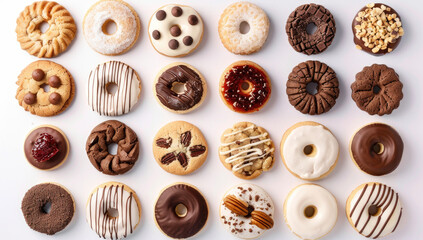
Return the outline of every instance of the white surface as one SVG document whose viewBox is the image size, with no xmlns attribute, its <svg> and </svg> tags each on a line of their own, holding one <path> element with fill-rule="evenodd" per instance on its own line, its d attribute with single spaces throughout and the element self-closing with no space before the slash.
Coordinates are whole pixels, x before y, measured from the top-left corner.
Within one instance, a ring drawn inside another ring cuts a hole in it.
<svg viewBox="0 0 423 240">
<path fill-rule="evenodd" d="M 355 14 L 368 1 L 317 1 L 329 9 L 336 19 L 337 31 L 333 44 L 323 53 L 315 56 L 308 56 L 295 52 L 289 44 L 284 30 L 287 17 L 298 6 L 306 1 L 251 0 L 268 12 L 271 24 L 269 37 L 262 51 L 250 56 L 237 56 L 229 52 L 221 45 L 217 31 L 217 24 L 221 11 L 233 1 L 223 0 L 173 0 L 194 7 L 203 18 L 206 30 L 203 41 L 194 53 L 184 58 L 176 59 L 163 56 L 155 51 L 148 40 L 147 24 L 152 12 L 171 0 L 128 1 L 140 15 L 142 26 L 139 42 L 127 53 L 116 57 L 109 57 L 98 54 L 88 46 L 82 34 L 82 20 L 86 11 L 95 1 L 73 0 L 61 0 L 62 4 L 71 12 L 78 26 L 77 37 L 66 52 L 53 60 L 65 66 L 75 78 L 77 90 L 75 100 L 68 110 L 56 117 L 42 118 L 24 111 L 18 104 L 15 98 L 17 76 L 26 65 L 38 59 L 20 49 L 14 32 L 16 19 L 21 11 L 33 1 L 9 1 L 0 8 L 0 18 L 2 25 L 0 43 L 3 92 L 0 97 L 3 116 L 0 142 L 2 170 L 0 177 L 3 183 L 0 208 L 2 215 L 0 219 L 1 234 L 6 239 L 98 239 L 85 220 L 85 205 L 90 192 L 98 185 L 107 181 L 119 181 L 127 184 L 137 192 L 143 208 L 143 213 L 140 226 L 130 239 L 165 239 L 153 221 L 153 206 L 158 194 L 164 186 L 177 181 L 187 182 L 195 185 L 203 192 L 210 205 L 210 217 L 204 230 L 197 237 L 201 239 L 232 239 L 231 234 L 226 232 L 218 219 L 218 204 L 225 191 L 234 185 L 243 182 L 223 167 L 218 158 L 218 147 L 221 133 L 237 121 L 250 121 L 266 128 L 277 146 L 275 167 L 250 183 L 260 185 L 271 195 L 276 206 L 275 223 L 274 229 L 263 235 L 263 239 L 299 239 L 289 231 L 283 220 L 282 208 L 285 197 L 292 188 L 303 182 L 292 175 L 285 169 L 279 155 L 279 143 L 285 130 L 298 121 L 310 120 L 319 122 L 330 128 L 339 141 L 341 153 L 338 165 L 327 178 L 316 182 L 329 190 L 337 199 L 339 206 L 339 214 L 337 223 L 333 230 L 325 239 L 364 239 L 349 224 L 344 214 L 345 201 L 352 190 L 362 183 L 369 181 L 380 181 L 393 187 L 399 194 L 404 208 L 403 217 L 395 233 L 385 239 L 418 239 L 423 236 L 421 199 L 423 195 L 423 162 L 420 155 L 422 128 L 420 124 L 423 116 L 422 103 L 421 59 L 422 49 L 421 13 L 422 1 L 385 1 L 401 14 L 405 31 L 401 44 L 394 52 L 382 57 L 375 57 L 355 49 L 352 39 L 351 22 Z M 131 113 L 120 117 L 103 117 L 89 109 L 85 92 L 89 73 L 96 65 L 108 60 L 120 60 L 132 66 L 141 76 L 143 88 L 140 103 Z M 153 158 L 151 145 L 153 136 L 160 127 L 172 120 L 185 120 L 199 126 L 209 143 L 209 158 L 199 170 L 188 176 L 177 176 L 169 174 L 161 169 Z M 109 176 L 99 173 L 88 160 L 85 151 L 85 142 L 93 127 L 107 119 L 117 119 L 129 125 L 138 135 L 141 145 L 140 158 L 132 170 L 123 176 Z M 320 116 L 303 115 L 290 105 L 285 90 L 287 76 L 295 65 L 310 58 L 325 62 L 335 70 L 340 82 L 340 97 L 331 111 Z M 348 154 L 348 142 L 351 135 L 361 126 L 372 121 L 380 121 L 392 125 L 402 136 L 405 146 L 402 162 L 396 171 L 384 177 L 372 177 L 360 171 L 353 163 Z M 27 228 L 20 209 L 21 200 L 28 188 L 45 180 L 61 183 L 71 191 L 76 201 L 76 214 L 70 226 L 52 238 Z M 242 58 L 258 62 L 269 74 L 272 80 L 272 95 L 267 105 L 259 113 L 244 115 L 233 112 L 224 105 L 218 94 L 218 81 L 221 73 L 229 64 Z M 207 79 L 209 94 L 201 107 L 188 115 L 177 115 L 164 110 L 156 101 L 151 90 L 154 77 L 162 67 L 174 61 L 184 61 L 196 67 Z M 396 69 L 404 85 L 404 97 L 399 108 L 390 115 L 382 117 L 372 116 L 358 109 L 350 96 L 350 87 L 356 73 L 372 63 L 384 63 Z M 52 124 L 61 128 L 70 139 L 71 149 L 68 161 L 58 169 L 48 172 L 35 169 L 26 162 L 22 149 L 24 139 L 29 130 L 40 124 Z"/>
</svg>

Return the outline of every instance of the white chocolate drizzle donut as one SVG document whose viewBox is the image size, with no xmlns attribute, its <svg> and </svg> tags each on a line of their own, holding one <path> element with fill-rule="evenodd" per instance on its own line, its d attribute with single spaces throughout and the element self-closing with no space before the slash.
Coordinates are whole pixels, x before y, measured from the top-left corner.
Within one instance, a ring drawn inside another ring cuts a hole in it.
<svg viewBox="0 0 423 240">
<path fill-rule="evenodd" d="M 129 112 L 134 106 L 137 103 L 140 96 L 141 88 L 141 84 L 139 76 L 131 67 L 124 63 L 117 61 L 111 61 L 99 65 L 90 73 L 88 81 L 88 103 L 92 110 L 97 112 L 101 115 L 114 116 L 121 115 Z M 108 85 L 114 84 L 118 87 L 114 94 L 108 91 Z"/>
</svg>

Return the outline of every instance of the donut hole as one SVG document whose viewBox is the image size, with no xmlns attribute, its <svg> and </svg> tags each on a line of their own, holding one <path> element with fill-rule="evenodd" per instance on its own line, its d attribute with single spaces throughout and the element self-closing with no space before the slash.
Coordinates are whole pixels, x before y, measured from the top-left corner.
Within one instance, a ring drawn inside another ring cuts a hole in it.
<svg viewBox="0 0 423 240">
<path fill-rule="evenodd" d="M 117 30 L 117 26 L 116 22 L 111 19 L 107 19 L 109 20 L 106 20 L 102 26 L 102 30 L 104 34 L 109 35 L 113 35 Z"/>
<path fill-rule="evenodd" d="M 52 205 L 50 201 L 46 202 L 41 208 L 42 212 L 46 214 L 50 213 L 51 209 L 51 205 Z"/>
<path fill-rule="evenodd" d="M 116 143 L 112 143 L 108 145 L 108 152 L 113 155 L 117 155 L 117 153 L 118 145 Z"/>
<path fill-rule="evenodd" d="M 311 206 L 307 206 L 304 210 L 304 216 L 309 219 L 313 218 L 315 217 L 317 213 L 317 208 L 313 205 L 309 205 Z"/>
<path fill-rule="evenodd" d="M 244 21 L 243 20 L 240 24 L 239 28 L 239 32 L 242 34 L 247 34 L 250 30 L 250 26 L 248 22 Z"/>
<path fill-rule="evenodd" d="M 240 91 L 246 94 L 249 94 L 252 90 L 253 86 L 251 82 L 247 80 L 243 80 L 242 82 L 241 80 L 239 87 Z"/>
<path fill-rule="evenodd" d="M 184 83 L 176 82 L 175 81 L 172 85 L 172 86 L 171 90 L 177 94 L 182 94 L 186 92 L 186 88 Z"/>
<path fill-rule="evenodd" d="M 184 204 L 178 204 L 175 208 L 175 213 L 178 217 L 182 218 L 186 216 L 187 214 L 188 209 L 187 208 Z"/>
<path fill-rule="evenodd" d="M 108 209 L 106 213 L 109 218 L 117 218 L 119 214 L 118 210 L 115 208 L 112 208 Z"/>
<path fill-rule="evenodd" d="M 384 145 L 381 143 L 377 143 L 372 146 L 372 151 L 377 154 L 379 155 L 383 153 L 384 151 Z"/>
<path fill-rule="evenodd" d="M 41 88 L 45 91 L 43 92 L 47 92 L 46 93 L 50 91 L 50 86 L 47 84 L 43 84 L 39 87 Z"/>
<path fill-rule="evenodd" d="M 374 94 L 379 94 L 381 90 L 381 88 L 377 85 L 373 86 L 373 90 L 372 88 Z"/>
<path fill-rule="evenodd" d="M 307 83 L 306 87 L 306 91 L 310 94 L 313 95 L 317 94 L 318 90 L 318 83 L 313 81 L 308 83 Z"/>
<path fill-rule="evenodd" d="M 38 30 L 39 29 L 41 33 L 43 33 L 47 32 L 47 31 L 49 28 L 49 24 L 45 21 L 41 22 L 38 26 Z"/>
<path fill-rule="evenodd" d="M 381 213 L 381 208 L 376 206 L 377 205 L 370 205 L 368 209 L 368 212 L 370 216 L 372 216 L 376 217 L 380 215 Z"/>
<path fill-rule="evenodd" d="M 306 27 L 306 31 L 308 35 L 313 35 L 317 30 L 317 25 L 313 22 L 309 23 Z"/>
<path fill-rule="evenodd" d="M 118 85 L 114 83 L 109 83 L 106 85 L 106 89 L 109 94 L 113 95 L 117 92 L 118 88 Z"/>
<path fill-rule="evenodd" d="M 316 147 L 312 144 L 308 144 L 310 145 L 306 145 L 303 150 L 303 152 L 306 156 L 311 157 L 315 155 L 316 153 Z"/>
</svg>

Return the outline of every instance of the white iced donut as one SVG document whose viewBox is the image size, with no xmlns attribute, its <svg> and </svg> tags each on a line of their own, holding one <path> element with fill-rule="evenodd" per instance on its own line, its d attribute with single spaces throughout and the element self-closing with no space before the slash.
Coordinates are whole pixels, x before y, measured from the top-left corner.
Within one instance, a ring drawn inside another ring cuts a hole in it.
<svg viewBox="0 0 423 240">
<path fill-rule="evenodd" d="M 281 155 L 284 163 L 288 170 L 295 176 L 305 180 L 315 180 L 320 179 L 328 175 L 332 171 L 336 164 L 339 156 L 339 145 L 336 139 L 329 129 L 318 123 L 309 121 L 307 122 L 299 122 L 288 129 L 284 134 L 281 143 Z"/>
<path fill-rule="evenodd" d="M 351 225 L 362 235 L 366 237 L 375 239 L 378 238 L 383 237 L 395 231 L 401 218 L 402 212 L 402 206 L 398 194 L 390 187 L 384 184 L 371 182 L 371 183 L 362 184 L 353 191 L 347 199 L 346 212 L 347 217 Z"/>
<path fill-rule="evenodd" d="M 303 239 L 313 240 L 321 238 L 330 232 L 335 225 L 337 220 L 338 211 L 336 199 L 331 193 L 321 186 L 313 184 L 303 184 L 296 187 L 290 191 L 284 203 L 284 217 L 288 226 L 294 234 Z"/>
<path fill-rule="evenodd" d="M 125 52 L 131 48 L 138 38 L 140 30 L 140 20 L 134 9 L 127 3 L 121 0 L 101 0 L 92 6 L 87 12 L 84 18 L 83 25 L 83 32 L 86 40 L 92 49 L 100 53 L 106 55 L 117 55 Z M 116 25 L 116 32 L 112 33 L 107 33 L 107 24 L 113 21 Z"/>
<path fill-rule="evenodd" d="M 88 103 L 92 110 L 98 112 L 100 115 L 113 116 L 121 115 L 129 112 L 139 100 L 141 89 L 141 81 L 136 71 L 126 64 L 118 61 L 111 61 L 99 65 L 90 73 L 88 81 Z M 109 85 L 116 85 L 117 89 L 115 93 L 109 91 Z"/>
<path fill-rule="evenodd" d="M 150 20 L 148 30 L 151 42 L 156 51 L 164 55 L 171 57 L 182 57 L 194 51 L 200 43 L 202 39 L 204 27 L 203 26 L 203 22 L 199 14 L 192 8 L 188 6 L 175 4 L 169 4 L 158 9 L 152 16 Z"/>
</svg>

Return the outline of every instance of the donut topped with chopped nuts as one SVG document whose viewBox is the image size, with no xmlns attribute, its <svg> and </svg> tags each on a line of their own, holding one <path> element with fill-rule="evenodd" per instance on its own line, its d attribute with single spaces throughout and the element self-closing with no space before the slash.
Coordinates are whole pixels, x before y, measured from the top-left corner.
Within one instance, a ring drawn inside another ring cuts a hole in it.
<svg viewBox="0 0 423 240">
<path fill-rule="evenodd" d="M 379 3 L 369 3 L 359 11 L 355 17 L 352 24 L 352 28 L 354 36 L 354 43 L 356 44 L 356 48 L 374 55 L 383 55 L 392 52 L 398 45 L 402 36 L 404 35 L 401 19 L 398 13 L 392 8 L 387 5 Z"/>
</svg>

